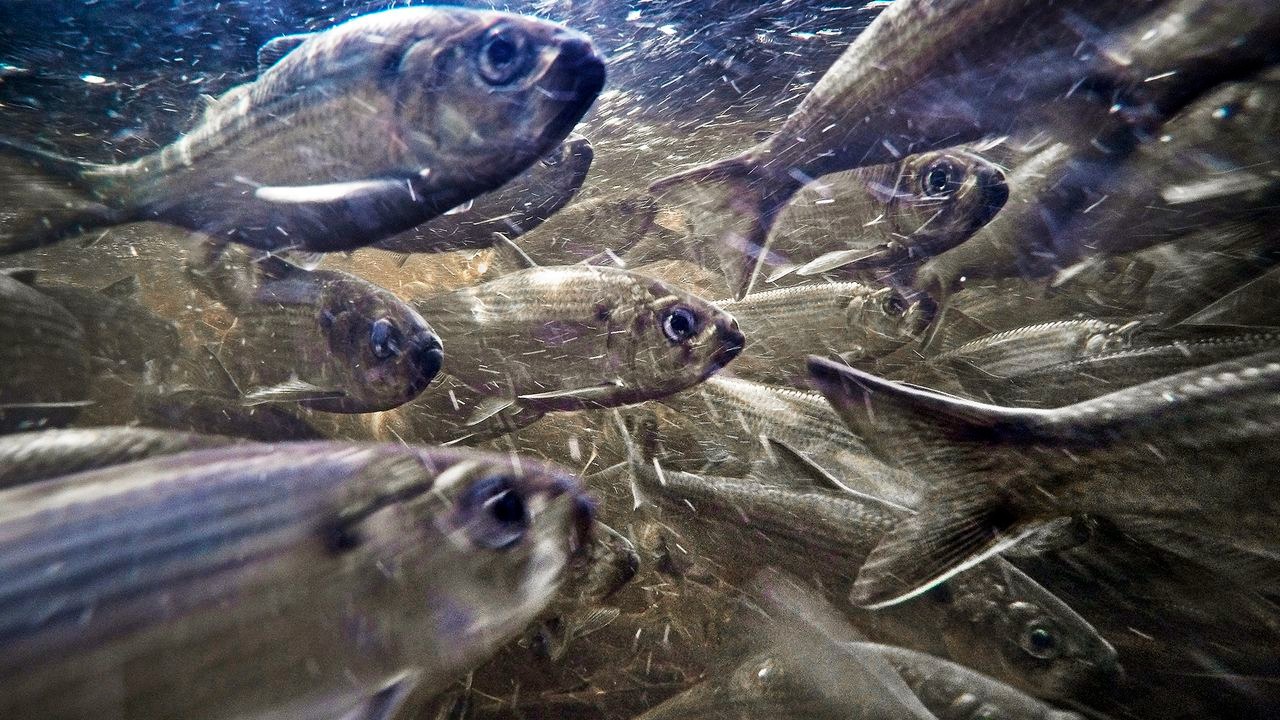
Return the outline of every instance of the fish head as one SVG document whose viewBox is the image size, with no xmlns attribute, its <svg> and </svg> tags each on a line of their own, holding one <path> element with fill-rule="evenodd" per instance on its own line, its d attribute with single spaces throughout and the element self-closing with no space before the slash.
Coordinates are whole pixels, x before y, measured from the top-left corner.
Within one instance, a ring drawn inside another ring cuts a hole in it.
<svg viewBox="0 0 1280 720">
<path fill-rule="evenodd" d="M 495 194 L 510 199 L 510 211 L 515 222 L 506 223 L 513 238 L 536 226 L 537 221 L 551 216 L 575 196 L 585 180 L 594 156 L 591 143 L 586 138 L 572 133 L 568 138 L 510 182 L 506 184 Z M 532 218 L 536 225 L 518 224 L 528 223 Z M 504 223 L 498 221 L 500 231 Z"/>
<path fill-rule="evenodd" d="M 441 369 L 444 357 L 441 340 L 428 323 L 415 309 L 388 291 L 361 280 L 349 278 L 327 284 L 325 300 L 321 305 L 320 325 L 326 335 L 329 353 L 346 376 L 343 383 L 347 396 L 332 402 L 342 407 L 333 408 L 312 404 L 317 409 L 333 412 L 374 412 L 392 409 L 418 396 L 430 383 Z"/>
<path fill-rule="evenodd" d="M 950 627 L 971 629 L 980 637 L 966 636 L 966 632 L 958 630 L 945 638 L 949 650 L 957 661 L 1009 682 L 1036 696 L 1053 699 L 1066 699 L 1105 689 L 1119 680 L 1121 673 L 1115 650 L 1090 623 L 1048 590 L 1010 565 L 1001 562 L 1001 572 L 956 577 L 949 583 L 951 590 L 941 587 L 931 592 L 936 599 L 946 595 L 952 613 L 961 615 L 960 622 L 949 623 Z"/>
<path fill-rule="evenodd" d="M 1004 174 L 995 164 L 974 153 L 956 149 L 920 153 L 904 160 L 892 199 L 896 231 L 914 241 L 927 241 L 930 245 L 929 255 L 942 251 L 966 239 L 992 219 L 1007 202 L 1009 191 Z"/>
<path fill-rule="evenodd" d="M 626 311 L 616 313 L 611 324 L 609 347 L 610 364 L 638 396 L 633 402 L 665 396 L 692 386 L 717 372 L 735 358 L 745 346 L 746 340 L 734 317 L 711 302 L 652 278 L 634 273 L 629 273 L 635 280 L 630 298 L 620 304 Z"/>
<path fill-rule="evenodd" d="M 556 466 L 520 457 L 463 450 L 423 449 L 414 451 L 430 476 L 430 490 L 402 502 L 394 530 L 410 544 L 431 550 L 405 558 L 386 572 L 395 572 L 397 583 L 421 589 L 410 612 L 427 613 L 439 644 L 422 648 L 424 658 L 484 646 L 491 652 L 528 625 L 553 599 L 571 564 L 584 556 L 593 539 L 594 505 L 572 473 Z M 476 664 L 483 658 L 471 657 L 466 660 Z"/>
<path fill-rule="evenodd" d="M 547 156 L 561 143 L 589 108 L 604 85 L 605 63 L 588 37 L 556 23 L 520 15 L 449 8 L 431 8 L 455 18 L 444 38 L 440 31 L 419 39 L 407 38 L 398 54 L 389 61 L 399 137 L 404 141 L 404 168 L 419 172 L 428 188 L 472 187 L 477 193 L 493 190 Z M 581 142 L 572 146 L 581 152 Z"/>
<path fill-rule="evenodd" d="M 860 337 L 865 337 L 866 350 L 877 355 L 887 352 L 919 337 L 932 318 L 931 303 L 923 296 L 909 298 L 897 289 L 885 287 L 854 297 L 847 307 L 845 320 L 847 328 L 856 328 Z"/>
</svg>

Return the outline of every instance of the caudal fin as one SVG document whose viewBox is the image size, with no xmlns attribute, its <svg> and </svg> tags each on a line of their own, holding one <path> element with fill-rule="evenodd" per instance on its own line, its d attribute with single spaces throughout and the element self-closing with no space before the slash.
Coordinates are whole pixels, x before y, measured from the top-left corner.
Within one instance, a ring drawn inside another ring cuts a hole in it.
<svg viewBox="0 0 1280 720">
<path fill-rule="evenodd" d="M 762 267 L 785 264 L 786 258 L 771 257 L 768 236 L 776 215 L 802 184 L 796 181 L 766 173 L 748 158 L 740 156 L 719 161 L 664 178 L 650 186 L 650 191 L 685 213 L 696 249 L 706 250 L 717 262 L 730 291 L 739 299 L 751 291 Z"/>
<path fill-rule="evenodd" d="M 126 220 L 124 213 L 105 204 L 94 194 L 84 175 L 89 165 L 18 142 L 0 138 L 0 205 L 0 255 L 15 253 L 60 241 L 90 228 L 120 223 Z"/>
<path fill-rule="evenodd" d="M 981 404 L 921 388 L 888 381 L 822 358 L 810 357 L 809 370 L 813 382 L 838 411 L 852 431 L 861 436 L 881 459 L 916 473 L 932 485 L 918 513 L 903 520 L 884 537 L 865 562 L 851 592 L 851 601 L 863 607 L 883 607 L 909 599 L 1015 544 L 1038 527 L 1002 494 L 996 481 L 1003 479 L 1002 457 L 1017 461 L 1017 449 L 1008 447 L 1038 434 L 1047 411 L 1015 409 Z"/>
</svg>

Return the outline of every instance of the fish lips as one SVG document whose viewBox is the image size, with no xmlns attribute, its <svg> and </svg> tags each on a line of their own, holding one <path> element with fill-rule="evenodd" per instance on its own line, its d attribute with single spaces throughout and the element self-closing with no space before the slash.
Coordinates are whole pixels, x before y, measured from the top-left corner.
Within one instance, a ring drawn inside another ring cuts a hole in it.
<svg viewBox="0 0 1280 720">
<path fill-rule="evenodd" d="M 410 342 L 413 362 L 418 371 L 417 380 L 414 384 L 415 395 L 425 389 L 439 373 L 443 366 L 444 360 L 444 353 L 442 343 L 438 336 L 430 332 L 422 332 L 412 338 Z"/>
<path fill-rule="evenodd" d="M 707 376 L 713 374 L 726 366 L 744 350 L 746 343 L 745 335 L 741 331 L 735 319 L 729 317 L 718 322 L 717 335 L 719 339 L 719 346 L 712 355 L 708 370 Z"/>
<path fill-rule="evenodd" d="M 982 199 L 974 224 L 975 229 L 983 226 L 997 215 L 1007 202 L 1009 197 L 1009 187 L 1003 172 L 993 167 L 980 168 L 976 174 L 977 189 Z"/>
<path fill-rule="evenodd" d="M 564 28 L 556 34 L 557 56 L 547 70 L 538 86 L 539 91 L 553 100 L 561 103 L 562 107 L 545 127 L 542 138 L 545 142 L 554 143 L 564 139 L 585 114 L 604 87 L 606 76 L 605 62 L 590 40 L 584 35 Z"/>
</svg>

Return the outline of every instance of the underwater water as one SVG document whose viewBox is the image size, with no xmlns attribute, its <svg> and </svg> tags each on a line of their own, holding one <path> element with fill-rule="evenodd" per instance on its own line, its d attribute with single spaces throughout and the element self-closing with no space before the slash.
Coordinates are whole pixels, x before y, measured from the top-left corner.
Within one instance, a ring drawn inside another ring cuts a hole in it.
<svg viewBox="0 0 1280 720">
<path fill-rule="evenodd" d="M 8 2 L 0 15 L 0 718 L 868 718 L 1270 718 L 1280 712 L 1280 320 L 1280 7 L 1269 0 L 760 0 L 553 0 L 443 4 L 288 0 Z"/>
</svg>

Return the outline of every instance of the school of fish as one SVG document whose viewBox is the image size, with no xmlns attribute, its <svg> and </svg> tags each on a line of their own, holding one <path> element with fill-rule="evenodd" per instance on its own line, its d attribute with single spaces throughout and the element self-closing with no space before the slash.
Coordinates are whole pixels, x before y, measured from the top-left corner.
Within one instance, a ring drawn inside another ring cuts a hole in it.
<svg viewBox="0 0 1280 720">
<path fill-rule="evenodd" d="M 675 3 L 552 0 L 486 8 L 366 4 L 291 23 L 189 103 L 187 124 L 133 146 L 127 135 L 63 131 L 40 97 L 74 81 L 147 97 L 143 87 L 87 74 L 64 77 L 0 45 L 0 717 L 381 720 L 1047 720 L 1278 717 L 1280 709 L 1280 261 L 1280 5 L 1268 0 L 901 0 L 837 6 L 814 0 Z"/>
</svg>

